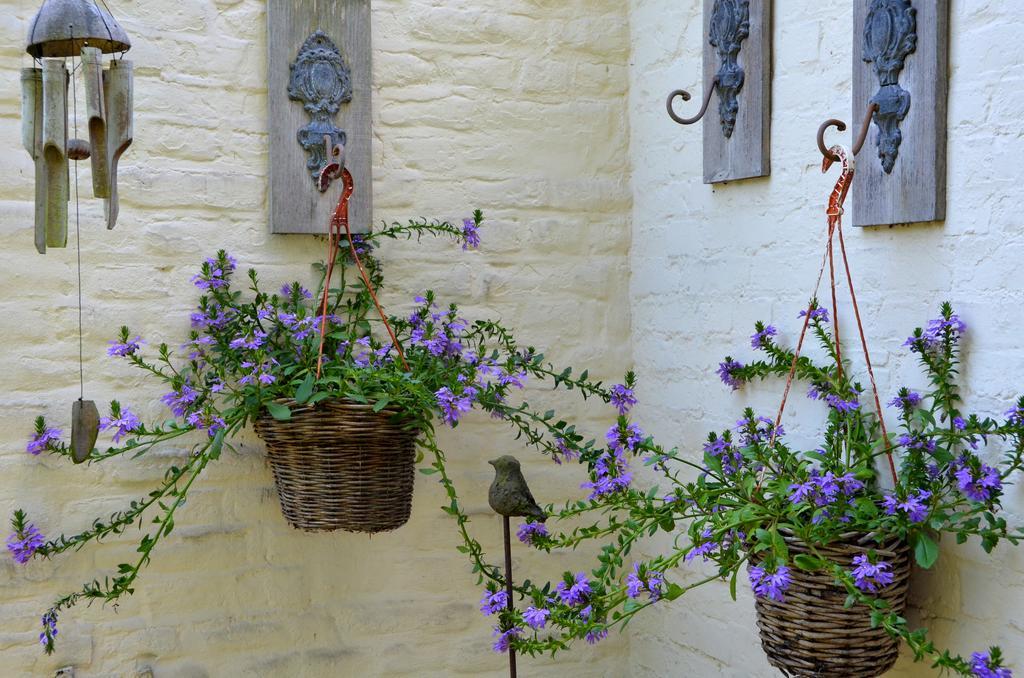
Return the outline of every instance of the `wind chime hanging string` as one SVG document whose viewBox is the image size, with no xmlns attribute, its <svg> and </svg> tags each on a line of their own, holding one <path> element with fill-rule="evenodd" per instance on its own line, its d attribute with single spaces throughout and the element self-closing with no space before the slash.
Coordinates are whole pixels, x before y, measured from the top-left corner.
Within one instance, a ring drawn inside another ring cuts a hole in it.
<svg viewBox="0 0 1024 678">
<path fill-rule="evenodd" d="M 72 421 L 72 437 L 73 459 L 76 463 L 83 461 L 90 455 L 98 436 L 100 422 L 98 410 L 93 400 L 84 400 L 84 347 L 81 237 L 80 218 L 79 175 L 78 161 L 90 155 L 83 151 L 84 144 L 76 144 L 69 147 L 68 156 L 74 164 L 76 256 L 79 366 L 80 388 L 79 399 L 73 404 Z M 78 141 L 77 72 L 82 64 L 71 55 L 71 67 L 72 113 L 75 136 L 73 140 Z M 74 27 L 69 25 L 69 32 L 74 43 Z"/>
<path fill-rule="evenodd" d="M 782 398 L 770 439 L 769 445 L 774 446 L 776 438 L 794 378 L 798 362 L 827 262 L 829 268 L 832 309 L 832 323 L 837 362 L 837 377 L 842 380 L 842 359 L 834 255 L 834 242 L 838 235 L 841 255 L 852 305 L 871 386 L 889 468 L 894 485 L 898 485 L 898 477 L 893 457 L 891 443 L 888 435 L 856 296 L 842 232 L 843 206 L 855 173 L 855 164 L 845 147 L 835 145 L 829 149 L 831 155 L 826 155 L 822 164 L 823 173 L 827 172 L 837 160 L 841 163 L 842 171 L 829 197 L 827 211 L 828 230 L 826 248 L 808 308 L 804 314 L 804 320 L 788 375 Z"/>
<path fill-rule="evenodd" d="M 328 302 L 330 290 L 330 284 L 336 260 L 340 252 L 340 242 L 343 229 L 352 255 L 364 284 L 389 335 L 403 367 L 406 371 L 410 371 L 404 352 L 377 298 L 371 281 L 359 256 L 350 228 L 348 212 L 349 201 L 354 190 L 354 181 L 348 169 L 344 167 L 344 147 L 340 145 L 331 146 L 331 136 L 325 135 L 324 139 L 329 161 L 321 171 L 319 182 L 323 186 L 331 179 L 340 175 L 343 183 L 343 190 L 329 224 L 327 266 L 322 292 L 321 307 L 320 339 L 317 363 L 317 378 L 320 378 L 322 372 L 323 350 L 326 333 Z"/>
</svg>

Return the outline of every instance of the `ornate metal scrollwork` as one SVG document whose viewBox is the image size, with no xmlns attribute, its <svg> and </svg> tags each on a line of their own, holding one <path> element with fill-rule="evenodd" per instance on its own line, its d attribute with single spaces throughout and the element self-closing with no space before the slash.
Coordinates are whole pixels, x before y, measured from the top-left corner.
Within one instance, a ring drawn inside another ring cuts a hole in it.
<svg viewBox="0 0 1024 678">
<path fill-rule="evenodd" d="M 352 101 L 352 91 L 350 71 L 336 46 L 324 32 L 317 30 L 302 45 L 295 62 L 290 66 L 289 99 L 303 102 L 305 111 L 310 115 L 312 121 L 297 132 L 298 142 L 309 155 L 306 167 L 314 182 L 318 181 L 322 169 L 327 163 L 325 135 L 331 138 L 330 147 L 346 144 L 346 133 L 332 123 L 342 103 Z M 322 192 L 326 190 L 328 182 L 318 186 Z"/>
<path fill-rule="evenodd" d="M 730 138 L 734 130 L 739 106 L 738 96 L 743 86 L 745 78 L 744 70 L 737 64 L 742 41 L 749 37 L 749 0 L 715 0 L 710 21 L 709 42 L 717 51 L 721 64 L 716 76 L 719 99 L 719 111 L 722 130 L 726 138 Z"/>
<path fill-rule="evenodd" d="M 899 76 L 904 67 L 907 56 L 915 51 L 917 42 L 916 25 L 916 11 L 912 6 L 911 0 L 873 0 L 865 21 L 863 49 L 864 62 L 872 63 L 881 87 L 870 102 L 878 105 L 872 118 L 879 129 L 876 142 L 882 166 L 886 174 L 893 171 L 902 140 L 900 122 L 906 118 L 911 105 L 911 95 L 898 84 Z"/>
</svg>

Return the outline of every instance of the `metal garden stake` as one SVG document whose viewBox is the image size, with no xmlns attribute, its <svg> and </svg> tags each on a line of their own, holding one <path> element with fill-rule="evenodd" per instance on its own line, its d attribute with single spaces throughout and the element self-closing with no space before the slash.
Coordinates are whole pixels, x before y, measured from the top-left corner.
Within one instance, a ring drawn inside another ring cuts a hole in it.
<svg viewBox="0 0 1024 678">
<path fill-rule="evenodd" d="M 489 462 L 495 469 L 495 477 L 490 487 L 488 496 L 489 504 L 494 511 L 503 517 L 504 554 L 505 558 L 505 582 L 507 598 L 507 610 L 513 611 L 513 596 L 510 516 L 533 518 L 541 522 L 545 521 L 547 516 L 534 499 L 521 472 L 519 460 L 509 455 L 505 455 Z M 517 678 L 515 650 L 510 646 L 508 651 L 510 678 Z"/>
</svg>

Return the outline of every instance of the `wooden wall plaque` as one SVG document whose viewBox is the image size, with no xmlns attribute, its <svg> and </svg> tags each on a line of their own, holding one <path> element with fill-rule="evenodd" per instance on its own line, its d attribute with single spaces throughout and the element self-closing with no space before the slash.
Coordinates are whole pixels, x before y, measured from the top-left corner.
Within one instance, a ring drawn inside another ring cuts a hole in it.
<svg viewBox="0 0 1024 678">
<path fill-rule="evenodd" d="M 948 0 L 854 0 L 853 79 L 853 139 L 859 135 L 867 107 L 873 102 L 881 107 L 874 115 L 866 142 L 857 158 L 856 177 L 853 183 L 853 224 L 858 227 L 944 220 L 946 208 L 946 165 L 949 7 Z"/>
<path fill-rule="evenodd" d="M 719 82 L 703 121 L 703 161 L 704 183 L 709 184 L 770 175 L 771 58 L 772 14 L 771 0 L 704 0 L 703 82 L 705 86 L 717 77 Z M 737 91 L 738 78 L 742 84 Z"/>
<path fill-rule="evenodd" d="M 355 189 L 348 209 L 353 232 L 367 232 L 372 224 L 371 101 L 371 29 L 370 0 L 268 0 L 268 93 L 270 156 L 270 181 L 269 208 L 271 233 L 324 234 L 341 192 L 341 180 L 335 180 L 321 193 L 314 178 L 326 155 L 323 135 L 345 145 L 345 165 L 353 175 Z"/>
</svg>

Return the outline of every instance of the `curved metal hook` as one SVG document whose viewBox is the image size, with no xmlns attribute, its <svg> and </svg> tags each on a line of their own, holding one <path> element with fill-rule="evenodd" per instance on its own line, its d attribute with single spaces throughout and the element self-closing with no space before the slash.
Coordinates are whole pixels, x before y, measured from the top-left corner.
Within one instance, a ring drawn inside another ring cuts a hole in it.
<svg viewBox="0 0 1024 678">
<path fill-rule="evenodd" d="M 835 126 L 839 132 L 845 131 L 847 127 L 843 121 L 836 119 L 827 119 L 819 128 L 817 134 L 817 143 L 819 150 L 824 157 L 834 162 L 838 162 L 842 159 L 830 152 L 825 144 L 824 135 L 830 126 Z M 851 150 L 852 155 L 856 156 L 860 153 L 866 140 L 871 123 L 873 114 L 878 110 L 878 104 L 873 102 L 868 105 L 861 127 L 860 132 Z"/>
<path fill-rule="evenodd" d="M 829 127 L 834 126 L 841 132 L 845 131 L 847 127 L 845 123 L 841 120 L 832 118 L 827 120 L 820 125 L 817 134 L 817 145 L 819 150 L 824 157 L 833 162 L 837 162 L 842 161 L 840 157 L 830 151 L 825 145 L 824 136 Z"/>
<path fill-rule="evenodd" d="M 717 77 L 714 77 L 706 89 L 702 105 L 698 114 L 691 118 L 683 118 L 676 114 L 673 108 L 673 101 L 677 96 L 684 101 L 688 101 L 692 98 L 688 91 L 682 89 L 671 92 L 667 100 L 666 104 L 668 115 L 676 122 L 682 125 L 689 125 L 698 122 L 705 114 L 708 108 L 712 94 L 718 83 Z"/>
</svg>

